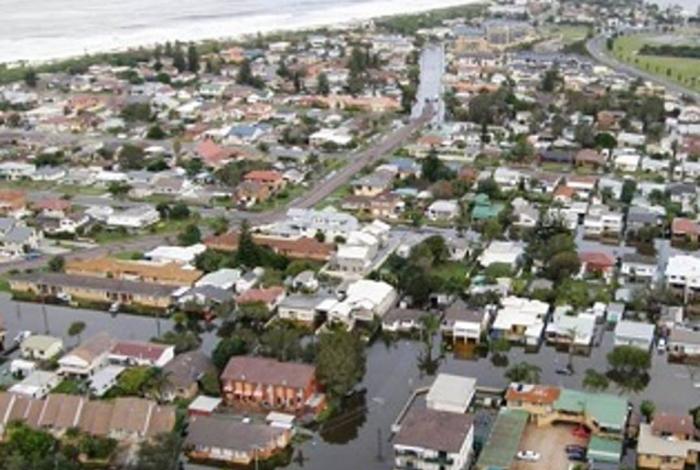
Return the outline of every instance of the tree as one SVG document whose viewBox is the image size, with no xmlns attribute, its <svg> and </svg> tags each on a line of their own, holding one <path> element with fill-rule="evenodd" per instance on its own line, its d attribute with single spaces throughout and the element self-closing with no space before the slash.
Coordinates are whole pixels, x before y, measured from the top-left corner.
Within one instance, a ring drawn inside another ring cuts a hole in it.
<svg viewBox="0 0 700 470">
<path fill-rule="evenodd" d="M 326 97 L 331 91 L 328 77 L 325 72 L 320 72 L 317 78 L 317 93 Z"/>
<path fill-rule="evenodd" d="M 229 220 L 224 216 L 218 216 L 211 220 L 210 225 L 214 235 L 221 235 L 227 232 L 229 228 Z"/>
<path fill-rule="evenodd" d="M 645 418 L 648 423 L 651 423 L 653 416 L 655 412 L 655 405 L 652 401 L 648 400 L 643 400 L 640 405 L 640 412 Z"/>
<path fill-rule="evenodd" d="M 283 323 L 278 323 L 265 331 L 260 339 L 261 349 L 262 355 L 275 358 L 280 361 L 284 362 L 298 359 L 301 355 L 302 350 L 300 342 L 301 335 L 298 330 Z"/>
<path fill-rule="evenodd" d="M 598 392 L 605 391 L 609 386 L 609 381 L 605 374 L 597 372 L 595 369 L 588 368 L 585 373 L 582 383 L 584 388 L 589 390 Z"/>
<path fill-rule="evenodd" d="M 451 180 L 454 176 L 454 172 L 451 170 L 440 160 L 435 152 L 432 152 L 423 160 L 421 172 L 424 179 L 432 183 L 442 180 Z"/>
<path fill-rule="evenodd" d="M 145 152 L 141 147 L 131 144 L 125 144 L 119 149 L 118 158 L 119 164 L 122 170 L 140 170 L 144 168 L 145 164 Z"/>
<path fill-rule="evenodd" d="M 152 111 L 149 102 L 135 102 L 127 104 L 122 110 L 121 113 L 121 117 L 125 120 L 129 122 L 143 122 L 150 121 L 152 117 Z"/>
<path fill-rule="evenodd" d="M 70 324 L 67 332 L 68 336 L 73 337 L 77 336 L 79 344 L 81 341 L 81 336 L 84 331 L 86 327 L 85 323 L 81 321 L 75 321 Z"/>
<path fill-rule="evenodd" d="M 240 320 L 251 324 L 254 328 L 259 329 L 260 326 L 270 318 L 271 313 L 265 303 L 261 302 L 252 302 L 239 305 L 238 316 Z"/>
<path fill-rule="evenodd" d="M 193 224 L 190 224 L 185 227 L 183 231 L 178 234 L 177 239 L 179 244 L 183 246 L 188 246 L 202 242 L 201 241 L 201 232 L 197 225 Z"/>
<path fill-rule="evenodd" d="M 235 255 L 235 261 L 236 265 L 240 265 L 248 267 L 253 267 L 257 266 L 259 261 L 257 245 L 254 243 L 248 221 L 244 220 L 241 225 L 238 243 L 238 248 Z"/>
<path fill-rule="evenodd" d="M 187 52 L 187 69 L 191 72 L 195 74 L 199 72 L 200 66 L 200 61 L 199 54 L 195 45 L 193 44 L 189 44 Z"/>
<path fill-rule="evenodd" d="M 540 379 L 541 368 L 539 366 L 525 362 L 521 362 L 514 365 L 506 371 L 505 375 L 510 381 L 514 382 L 531 384 L 535 384 L 539 383 Z"/>
<path fill-rule="evenodd" d="M 159 125 L 155 125 L 150 127 L 146 135 L 146 138 L 154 140 L 160 140 L 165 138 L 166 134 L 163 130 Z"/>
<path fill-rule="evenodd" d="M 139 447 L 136 458 L 136 462 L 129 467 L 129 470 L 155 470 L 172 469 L 176 468 L 180 453 L 181 439 L 180 435 L 175 432 L 157 435 L 154 439 L 145 442 Z"/>
<path fill-rule="evenodd" d="M 555 91 L 557 86 L 562 80 L 558 70 L 555 68 L 551 68 L 546 71 L 543 77 L 541 84 L 541 88 L 544 92 L 551 93 Z"/>
<path fill-rule="evenodd" d="M 107 190 L 112 196 L 116 197 L 120 197 L 125 195 L 131 190 L 131 186 L 128 184 L 120 182 L 111 182 L 108 186 Z"/>
<path fill-rule="evenodd" d="M 596 134 L 594 139 L 594 143 L 595 147 L 603 149 L 613 149 L 617 147 L 617 141 L 615 137 L 611 134 L 606 132 Z"/>
<path fill-rule="evenodd" d="M 177 69 L 178 73 L 183 73 L 187 68 L 187 63 L 184 54 L 180 45 L 176 44 L 172 55 L 173 61 L 173 66 Z"/>
<path fill-rule="evenodd" d="M 626 204 L 630 204 L 635 194 L 637 185 L 635 181 L 631 179 L 626 179 L 623 184 L 620 200 Z"/>
<path fill-rule="evenodd" d="M 365 372 L 365 355 L 364 346 L 360 338 L 354 335 L 343 328 L 336 328 L 321 334 L 319 338 L 316 360 L 316 369 L 318 378 L 332 400 L 338 400 L 347 395 L 362 378 Z"/>
<path fill-rule="evenodd" d="M 65 267 L 65 259 L 62 255 L 58 255 L 51 258 L 48 263 L 48 267 L 49 271 L 54 272 L 62 272 Z"/>
<path fill-rule="evenodd" d="M 35 88 L 37 85 L 38 81 L 36 71 L 32 68 L 30 68 L 25 71 L 24 76 L 24 80 L 26 85 L 31 88 Z"/>
<path fill-rule="evenodd" d="M 171 207 L 169 211 L 168 218 L 175 220 L 184 220 L 189 218 L 191 214 L 189 207 L 184 202 L 178 201 Z"/>
<path fill-rule="evenodd" d="M 508 361 L 507 353 L 510 349 L 511 345 L 509 341 L 503 337 L 501 337 L 494 340 L 490 341 L 489 346 L 492 356 L 491 359 L 494 365 L 501 366 L 507 365 Z"/>
<path fill-rule="evenodd" d="M 548 278 L 555 281 L 562 281 L 576 275 L 580 270 L 581 263 L 578 254 L 574 251 L 562 251 L 552 256 L 552 257 L 547 264 L 546 273 Z"/>
<path fill-rule="evenodd" d="M 615 347 L 612 351 L 607 354 L 608 363 L 611 368 L 608 372 L 608 377 L 610 378 L 624 390 L 639 391 L 645 388 L 648 383 L 649 379 L 648 371 L 651 366 L 651 361 L 649 352 L 634 346 L 623 345 Z"/>
</svg>

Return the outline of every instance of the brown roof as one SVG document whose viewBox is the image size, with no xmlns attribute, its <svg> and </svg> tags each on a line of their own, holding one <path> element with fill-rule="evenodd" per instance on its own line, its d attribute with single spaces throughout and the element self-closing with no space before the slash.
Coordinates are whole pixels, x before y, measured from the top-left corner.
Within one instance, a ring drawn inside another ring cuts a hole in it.
<svg viewBox="0 0 700 470">
<path fill-rule="evenodd" d="M 583 252 L 579 254 L 579 260 L 583 263 L 587 263 L 590 267 L 599 268 L 606 268 L 614 266 L 615 262 L 615 258 L 608 254 L 603 252 Z"/>
<path fill-rule="evenodd" d="M 400 430 L 397 435 L 394 444 L 411 447 L 418 447 L 451 453 L 456 453 L 460 451 L 468 434 L 472 427 L 473 420 L 471 415 L 426 409 L 413 408 L 409 411 L 400 426 Z"/>
<path fill-rule="evenodd" d="M 113 339 L 104 331 L 93 336 L 86 340 L 77 347 L 67 354 L 67 356 L 76 356 L 85 361 L 91 363 L 101 356 L 103 354 L 109 352 L 113 344 Z"/>
<path fill-rule="evenodd" d="M 479 323 L 483 320 L 486 313 L 484 310 L 478 310 L 469 308 L 465 302 L 460 299 L 451 304 L 445 311 L 444 321 L 467 321 Z"/>
<path fill-rule="evenodd" d="M 542 405 L 543 404 L 552 404 L 558 399 L 561 391 L 558 387 L 541 385 L 535 385 L 517 386 L 510 386 L 506 393 L 506 400 L 511 401 L 519 401 L 527 403 Z"/>
<path fill-rule="evenodd" d="M 680 434 L 693 436 L 695 432 L 695 428 L 692 416 L 688 415 L 676 415 L 663 412 L 654 415 L 652 425 L 652 432 L 655 434 Z"/>
<path fill-rule="evenodd" d="M 42 412 L 39 419 L 38 425 L 41 427 L 48 427 L 56 429 L 66 429 L 77 426 L 81 412 L 86 400 L 82 396 L 62 394 L 51 394 L 46 398 Z"/>
<path fill-rule="evenodd" d="M 221 380 L 238 381 L 268 385 L 281 385 L 296 388 L 305 388 L 314 380 L 315 369 L 312 365 L 288 362 L 282 362 L 272 359 L 259 357 L 237 356 L 230 359 L 221 375 Z"/>
<path fill-rule="evenodd" d="M 304 237 L 296 239 L 280 239 L 262 236 L 263 235 L 253 235 L 253 239 L 257 244 L 271 248 L 275 252 L 281 253 L 291 258 L 310 259 L 329 259 L 334 249 L 334 245 L 320 242 L 314 238 Z M 238 233 L 234 232 L 230 232 L 225 234 L 205 238 L 204 242 L 208 248 L 223 251 L 235 251 L 238 246 Z"/>
<path fill-rule="evenodd" d="M 150 411 L 150 407 L 154 405 L 147 400 L 135 397 L 119 397 L 114 402 L 114 410 L 110 424 L 110 429 L 130 433 L 145 433 L 147 429 L 147 422 Z"/>
<path fill-rule="evenodd" d="M 71 207 L 70 201 L 64 199 L 56 198 L 46 198 L 38 201 L 34 204 L 34 208 L 40 210 L 60 210 L 65 211 Z"/>
<path fill-rule="evenodd" d="M 139 279 L 143 281 L 152 281 L 166 284 L 191 285 L 203 275 L 202 271 L 184 269 L 176 263 L 159 264 L 148 262 L 115 259 L 115 258 L 103 257 L 99 258 L 70 260 L 66 262 L 65 272 L 69 274 L 79 274 L 100 277 L 112 277 L 122 279 Z"/>
<path fill-rule="evenodd" d="M 678 217 L 673 219 L 671 227 L 672 234 L 688 234 L 692 235 L 700 233 L 700 227 L 695 221 L 685 218 L 680 218 Z"/>
<path fill-rule="evenodd" d="M 267 304 L 273 303 L 277 299 L 285 293 L 285 288 L 278 286 L 274 286 L 269 288 L 255 289 L 251 289 L 235 297 L 235 299 L 238 304 L 243 304 L 261 302 Z"/>
<path fill-rule="evenodd" d="M 95 436 L 106 436 L 109 432 L 109 425 L 114 411 L 114 407 L 112 403 L 104 401 L 89 401 L 83 408 L 78 425 L 82 431 Z"/>
<path fill-rule="evenodd" d="M 590 149 L 582 149 L 576 154 L 575 158 L 576 162 L 583 163 L 589 163 L 600 164 L 604 163 L 604 159 L 601 154 L 594 150 Z"/>
</svg>

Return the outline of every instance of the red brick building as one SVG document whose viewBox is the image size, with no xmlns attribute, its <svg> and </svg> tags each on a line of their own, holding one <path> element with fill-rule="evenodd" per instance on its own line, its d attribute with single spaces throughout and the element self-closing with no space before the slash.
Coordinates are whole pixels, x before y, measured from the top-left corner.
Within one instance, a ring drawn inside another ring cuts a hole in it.
<svg viewBox="0 0 700 470">
<path fill-rule="evenodd" d="M 233 356 L 220 376 L 222 391 L 222 397 L 228 406 L 251 405 L 293 413 L 303 413 L 309 411 L 320 411 L 324 403 L 324 397 L 316 380 L 315 367 L 306 364 L 287 362 L 280 362 L 273 359 L 259 357 Z"/>
</svg>

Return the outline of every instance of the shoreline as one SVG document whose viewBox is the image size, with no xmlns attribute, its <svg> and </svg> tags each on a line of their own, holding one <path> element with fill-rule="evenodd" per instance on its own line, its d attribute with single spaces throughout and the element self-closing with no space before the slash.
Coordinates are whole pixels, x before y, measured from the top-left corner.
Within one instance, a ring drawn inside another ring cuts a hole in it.
<svg viewBox="0 0 700 470">
<path fill-rule="evenodd" d="M 0 67 L 8 70 L 48 66 L 92 56 L 126 53 L 140 49 L 151 49 L 166 42 L 194 43 L 199 46 L 208 43 L 223 43 L 249 40 L 259 35 L 266 37 L 288 33 L 294 34 L 306 31 L 310 32 L 323 29 L 351 29 L 366 21 L 417 15 L 480 4 L 489 4 L 491 0 L 445 0 L 438 4 L 419 4 L 404 10 L 395 7 L 390 11 L 379 14 L 375 10 L 378 5 L 367 4 L 364 13 L 357 10 L 361 5 L 348 5 L 341 8 L 355 11 L 350 17 L 333 19 L 329 17 L 315 18 L 311 15 L 297 24 L 292 23 L 282 27 L 278 24 L 271 24 L 258 27 L 238 28 L 241 32 L 233 34 L 219 34 L 226 23 L 225 29 L 235 30 L 235 22 L 253 19 L 244 17 L 238 20 L 221 18 L 219 27 L 211 31 L 202 31 L 202 24 L 194 24 L 178 34 L 162 33 L 156 30 L 146 34 L 160 37 L 140 40 L 135 38 L 117 47 L 110 47 L 105 44 L 99 44 L 91 48 L 85 48 L 83 53 L 53 53 L 51 58 L 0 60 Z M 117 42 L 117 36 L 108 40 L 103 38 L 101 42 Z M 87 41 L 92 38 L 87 37 L 82 40 Z"/>
</svg>

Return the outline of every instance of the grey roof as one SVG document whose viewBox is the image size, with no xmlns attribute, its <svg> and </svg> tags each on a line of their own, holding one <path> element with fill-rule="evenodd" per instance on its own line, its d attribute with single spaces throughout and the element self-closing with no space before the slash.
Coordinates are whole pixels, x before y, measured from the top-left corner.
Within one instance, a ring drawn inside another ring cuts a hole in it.
<svg viewBox="0 0 700 470">
<path fill-rule="evenodd" d="M 651 265 L 656 265 L 657 263 L 656 258 L 652 256 L 647 256 L 637 253 L 625 253 L 622 258 L 623 263 L 631 263 Z"/>
<path fill-rule="evenodd" d="M 45 273 L 35 273 L 19 274 L 11 277 L 11 280 L 30 282 L 51 286 L 70 287 L 74 287 L 78 286 L 84 289 L 100 290 L 121 293 L 126 293 L 138 295 L 155 296 L 170 296 L 177 288 L 173 286 L 142 282 L 127 281 L 108 278 L 103 278 L 55 273 L 43 272 Z"/>
<path fill-rule="evenodd" d="M 2 237 L 0 238 L 0 242 L 7 243 L 15 243 L 20 244 L 25 242 L 33 236 L 34 230 L 28 227 L 19 226 L 15 226 L 10 230 Z"/>
<path fill-rule="evenodd" d="M 652 225 L 657 223 L 659 218 L 657 214 L 644 208 L 634 206 L 630 207 L 627 218 L 628 225 L 635 223 Z"/>
<path fill-rule="evenodd" d="M 178 355 L 164 366 L 164 370 L 168 375 L 168 380 L 173 387 L 180 387 L 185 388 L 197 382 L 202 375 L 209 371 L 215 372 L 215 368 L 209 357 L 199 350 L 195 350 Z"/>
<path fill-rule="evenodd" d="M 16 221 L 14 218 L 6 217 L 0 217 L 0 232 L 4 233 L 7 232 L 11 229 L 16 225 Z"/>
<path fill-rule="evenodd" d="M 390 310 L 384 315 L 383 320 L 384 323 L 391 323 L 395 321 L 418 321 L 420 318 L 429 314 L 428 312 L 418 309 L 399 308 L 395 308 Z"/>
<path fill-rule="evenodd" d="M 691 329 L 675 327 L 671 331 L 669 337 L 669 341 L 675 343 L 680 343 L 689 344 L 700 345 L 700 331 L 696 331 Z"/>
<path fill-rule="evenodd" d="M 472 417 L 466 414 L 414 408 L 409 411 L 400 426 L 400 430 L 395 439 L 395 445 L 423 448 L 451 453 L 459 452 L 472 426 Z"/>
<path fill-rule="evenodd" d="M 220 288 L 210 285 L 202 285 L 200 286 L 196 286 L 183 293 L 181 297 L 193 296 L 198 295 L 202 297 L 206 300 L 219 303 L 223 303 L 233 299 L 233 291 Z"/>
<path fill-rule="evenodd" d="M 457 300 L 445 310 L 445 322 L 454 321 L 468 321 L 480 323 L 483 319 L 486 313 L 485 311 L 473 309 L 467 306 L 465 302 L 461 300 Z"/>
<path fill-rule="evenodd" d="M 185 441 L 185 446 L 194 446 L 211 447 L 248 452 L 258 448 L 266 449 L 271 441 L 275 440 L 284 434 L 286 430 L 265 425 L 257 424 L 246 424 L 234 419 L 214 416 L 195 416 L 190 419 L 188 430 L 188 435 Z"/>
<path fill-rule="evenodd" d="M 321 295 L 323 294 L 316 295 L 290 294 L 281 301 L 278 307 L 281 308 L 304 309 L 315 309 L 324 301 L 332 297 L 328 295 Z"/>
</svg>

